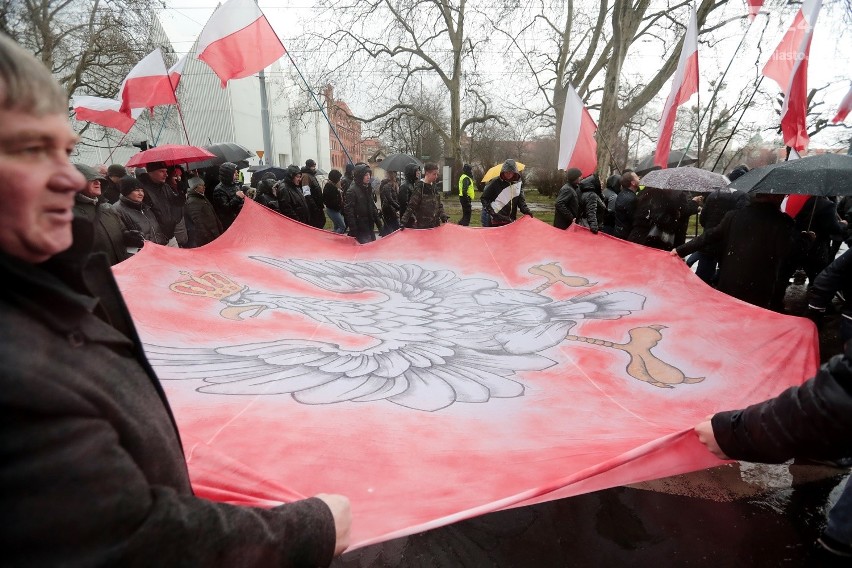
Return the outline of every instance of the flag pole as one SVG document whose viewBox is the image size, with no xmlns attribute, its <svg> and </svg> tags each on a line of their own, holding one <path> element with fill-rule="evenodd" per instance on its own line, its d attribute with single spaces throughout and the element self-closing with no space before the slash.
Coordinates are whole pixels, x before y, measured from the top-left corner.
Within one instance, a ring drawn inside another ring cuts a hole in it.
<svg viewBox="0 0 852 568">
<path fill-rule="evenodd" d="M 698 121 L 697 131 L 709 111 L 711 104 L 715 99 L 732 64 L 744 42 L 756 18 L 750 20 L 749 24 L 742 36 L 739 43 L 727 65 L 715 88 L 707 107 L 701 115 Z M 690 149 L 696 133 L 694 131 L 676 167 L 680 166 L 683 159 Z M 697 95 L 700 101 L 700 88 Z M 699 152 L 700 155 L 700 147 Z"/>
<path fill-rule="evenodd" d="M 168 77 L 169 82 L 174 94 L 175 100 L 175 104 L 177 108 L 181 124 L 187 141 L 187 145 L 191 145 L 190 139 L 188 133 L 185 122 L 182 112 L 180 104 L 177 97 L 176 88 L 177 88 L 172 82 L 171 74 L 169 72 Z M 163 123 L 165 125 L 165 118 Z"/>
<path fill-rule="evenodd" d="M 339 143 L 346 156 L 349 163 L 354 163 L 338 133 L 315 94 L 291 55 L 289 51 L 285 47 L 285 52 L 288 58 L 291 62 L 313 98 L 323 116 L 328 123 L 331 131 Z"/>
<path fill-rule="evenodd" d="M 755 86 L 754 90 L 746 104 L 736 123 L 732 129 L 730 134 L 726 140 L 724 145 L 717 158 L 711 171 L 714 171 L 722 157 L 726 148 L 736 131 L 736 130 L 749 107 L 763 80 L 764 76 L 762 74 Z"/>
</svg>

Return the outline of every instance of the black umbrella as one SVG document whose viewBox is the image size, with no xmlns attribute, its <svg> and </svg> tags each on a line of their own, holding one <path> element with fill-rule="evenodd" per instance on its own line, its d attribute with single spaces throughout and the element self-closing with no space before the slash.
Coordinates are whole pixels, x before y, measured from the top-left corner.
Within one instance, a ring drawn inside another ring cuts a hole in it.
<svg viewBox="0 0 852 568">
<path fill-rule="evenodd" d="M 405 154 L 393 154 L 388 156 L 376 165 L 386 171 L 393 171 L 402 172 L 406 166 L 413 163 L 422 168 L 423 167 L 423 163 L 415 157 Z"/>
<path fill-rule="evenodd" d="M 255 166 L 250 181 L 250 186 L 256 188 L 258 183 L 267 173 L 272 173 L 277 181 L 283 178 L 283 174 L 286 172 L 286 168 L 282 168 L 273 166 Z"/>
<path fill-rule="evenodd" d="M 255 154 L 243 146 L 235 143 L 218 143 L 202 147 L 217 156 L 208 160 L 188 164 L 188 169 L 196 169 L 216 166 L 226 162 L 232 162 L 238 164 L 238 169 L 242 169 L 249 166 L 246 160 Z"/>
<path fill-rule="evenodd" d="M 771 194 L 796 194 L 826 196 L 852 195 L 852 156 L 827 153 L 778 163 L 751 170 L 731 183 L 728 187 L 752 193 Z"/>
<path fill-rule="evenodd" d="M 672 168 L 683 166 L 691 165 L 697 162 L 697 158 L 678 150 L 672 150 L 669 155 L 667 167 Z M 659 168 L 654 163 L 654 152 L 642 159 L 634 169 L 635 173 L 640 176 Z"/>
</svg>

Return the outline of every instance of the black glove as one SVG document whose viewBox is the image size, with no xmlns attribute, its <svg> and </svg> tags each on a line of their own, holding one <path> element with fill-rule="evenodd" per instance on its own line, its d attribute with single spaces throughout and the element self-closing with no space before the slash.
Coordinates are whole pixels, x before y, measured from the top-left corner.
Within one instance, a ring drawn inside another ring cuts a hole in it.
<svg viewBox="0 0 852 568">
<path fill-rule="evenodd" d="M 824 319 L 825 314 L 825 310 L 819 310 L 809 307 L 806 312 L 805 316 L 809 319 L 814 322 L 818 329 L 822 327 Z"/>
<path fill-rule="evenodd" d="M 138 230 L 124 230 L 123 233 L 124 242 L 126 246 L 138 247 L 142 247 L 144 244 L 144 240 L 142 232 Z"/>
<path fill-rule="evenodd" d="M 591 233 L 594 234 L 598 234 L 599 230 L 596 228 L 590 228 Z"/>
</svg>

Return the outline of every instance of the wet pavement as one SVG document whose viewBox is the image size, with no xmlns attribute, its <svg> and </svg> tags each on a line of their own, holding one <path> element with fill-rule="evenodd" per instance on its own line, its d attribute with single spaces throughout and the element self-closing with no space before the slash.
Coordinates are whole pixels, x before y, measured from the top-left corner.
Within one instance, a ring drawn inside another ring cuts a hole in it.
<svg viewBox="0 0 852 568">
<path fill-rule="evenodd" d="M 711 469 L 495 513 L 350 552 L 333 563 L 336 568 L 401 567 L 493 567 L 634 566 L 662 568 L 682 566 L 744 567 L 757 566 L 825 567 L 852 566 L 850 559 L 839 560 L 826 554 L 814 543 L 825 527 L 827 511 L 838 498 L 850 471 L 817 465 L 734 463 Z M 823 362 L 840 351 L 839 313 L 829 313 L 820 334 L 820 351 Z M 803 315 L 807 305 L 805 285 L 790 285 L 784 302 L 787 314 Z"/>
<path fill-rule="evenodd" d="M 437 529 L 354 551 L 335 561 L 334 567 L 453 567 L 672 566 L 848 566 L 829 557 L 813 544 L 825 525 L 826 511 L 837 500 L 849 471 L 814 465 L 767 465 L 736 463 L 702 471 L 598 492 L 527 507 L 493 513 Z"/>
</svg>

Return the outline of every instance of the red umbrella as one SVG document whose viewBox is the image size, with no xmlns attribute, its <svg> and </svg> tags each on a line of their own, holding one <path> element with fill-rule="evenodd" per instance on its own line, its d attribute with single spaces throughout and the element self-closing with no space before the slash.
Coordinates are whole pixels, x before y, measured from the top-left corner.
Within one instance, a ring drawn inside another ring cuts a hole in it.
<svg viewBox="0 0 852 568">
<path fill-rule="evenodd" d="M 216 156 L 205 149 L 196 146 L 188 145 L 167 144 L 140 152 L 135 155 L 127 162 L 126 166 L 144 166 L 149 163 L 154 162 L 164 162 L 168 165 L 172 165 L 209 159 Z"/>
</svg>

